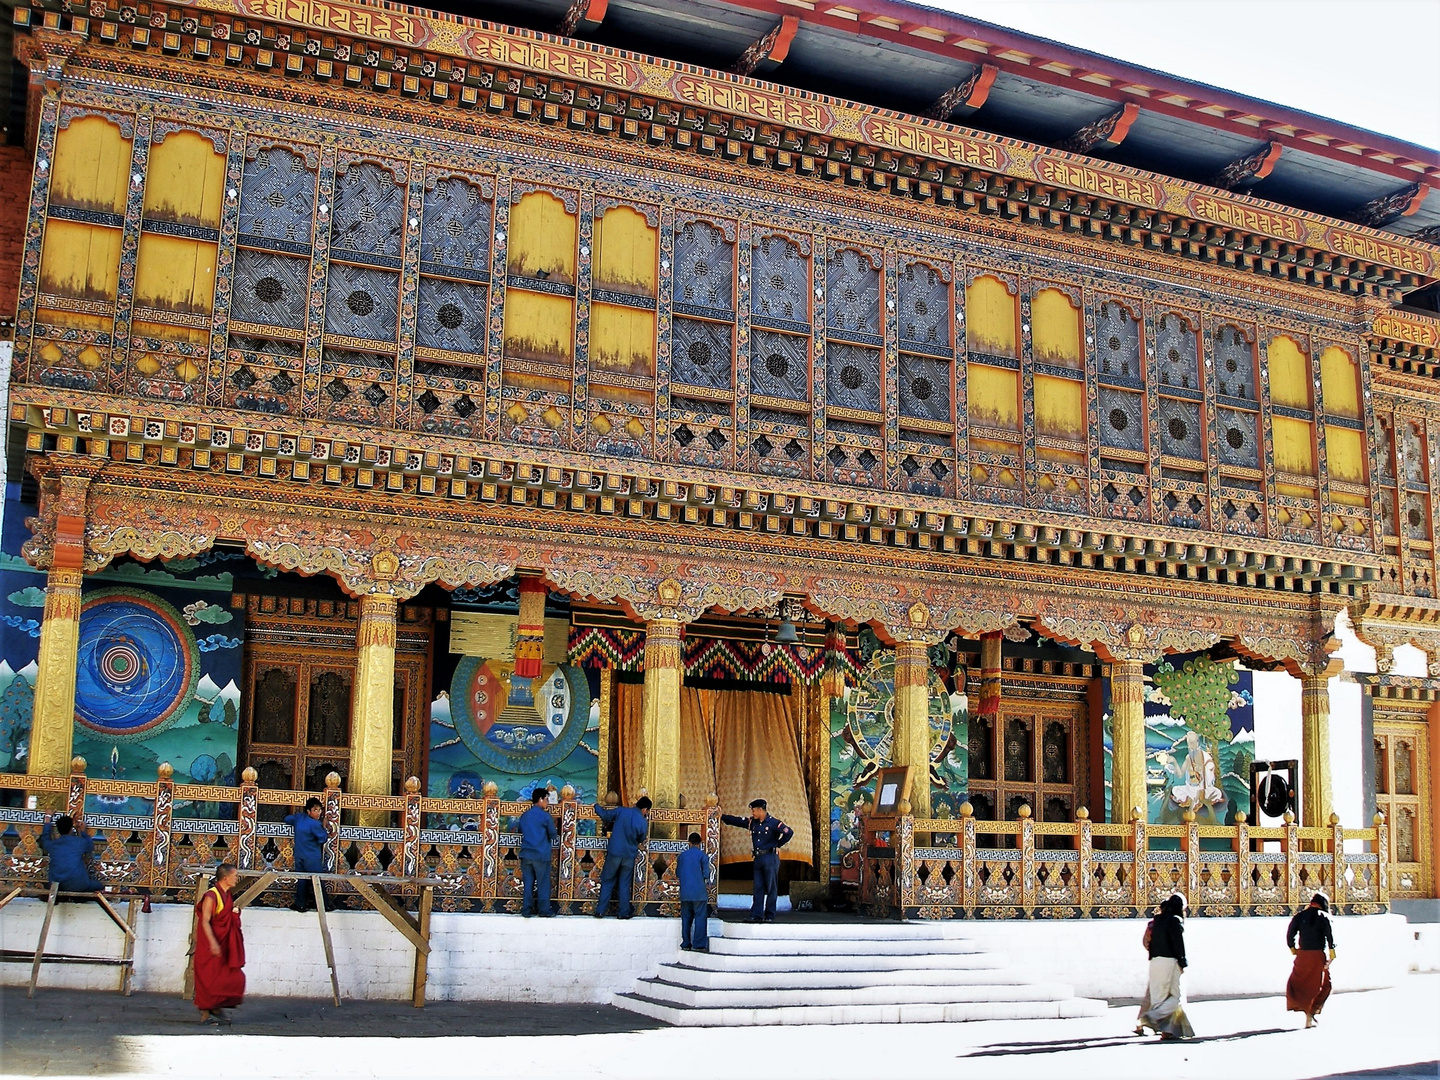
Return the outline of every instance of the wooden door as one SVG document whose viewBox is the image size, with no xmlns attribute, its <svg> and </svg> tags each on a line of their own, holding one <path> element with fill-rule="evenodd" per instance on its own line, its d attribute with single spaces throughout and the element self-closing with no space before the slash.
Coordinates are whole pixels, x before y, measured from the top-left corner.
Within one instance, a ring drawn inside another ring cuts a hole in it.
<svg viewBox="0 0 1440 1080">
<path fill-rule="evenodd" d="M 1072 821 L 1085 785 L 1082 752 L 1087 711 L 1085 700 L 1062 698 L 1050 700 L 1017 696 L 1003 699 L 998 717 L 992 720 L 970 718 L 969 796 L 977 818 L 1015 820 L 1022 804 L 1029 806 L 1035 821 Z"/>
<path fill-rule="evenodd" d="M 1389 836 L 1389 849 L 1392 862 L 1390 890 L 1392 896 L 1404 898 L 1435 896 L 1433 872 L 1433 839 L 1430 834 L 1430 753 L 1427 714 L 1425 710 L 1383 711 L 1377 700 L 1374 729 L 1376 809 L 1385 814 Z"/>
</svg>

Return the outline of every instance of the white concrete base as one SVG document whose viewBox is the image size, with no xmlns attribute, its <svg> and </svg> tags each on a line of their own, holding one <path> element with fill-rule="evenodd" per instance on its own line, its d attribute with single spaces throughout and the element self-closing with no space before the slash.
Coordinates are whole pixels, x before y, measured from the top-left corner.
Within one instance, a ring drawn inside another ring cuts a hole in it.
<svg viewBox="0 0 1440 1080">
<path fill-rule="evenodd" d="M 1440 924 L 1432 923 L 1421 923 L 1410 925 L 1415 941 L 1411 967 L 1412 971 L 1420 973 L 1433 973 L 1440 972 Z"/>
</svg>

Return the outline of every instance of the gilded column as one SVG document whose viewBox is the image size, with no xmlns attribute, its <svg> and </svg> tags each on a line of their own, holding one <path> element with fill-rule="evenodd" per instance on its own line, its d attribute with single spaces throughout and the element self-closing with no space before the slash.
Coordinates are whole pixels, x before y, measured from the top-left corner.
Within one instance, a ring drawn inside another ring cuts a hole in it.
<svg viewBox="0 0 1440 1080">
<path fill-rule="evenodd" d="M 683 675 L 681 643 L 684 624 L 676 619 L 660 618 L 647 622 L 644 658 L 643 715 L 643 760 L 640 771 L 650 798 L 657 807 L 678 807 L 679 787 L 680 698 Z"/>
<path fill-rule="evenodd" d="M 931 812 L 929 769 L 931 742 L 928 713 L 929 709 L 928 681 L 929 669 L 928 647 L 923 641 L 901 640 L 896 647 L 894 674 L 894 733 L 892 758 L 895 765 L 910 765 L 909 796 L 913 817 L 928 818 Z"/>
<path fill-rule="evenodd" d="M 1110 822 L 1129 823 L 1134 808 L 1139 808 L 1143 817 L 1146 811 L 1144 694 L 1143 683 L 1143 660 L 1126 659 L 1113 662 L 1110 673 L 1113 753 Z"/>
<path fill-rule="evenodd" d="M 372 593 L 361 596 L 357 645 L 357 655 L 351 731 L 349 793 L 390 796 L 393 752 L 394 678 L 398 604 L 396 596 Z M 360 824 L 378 826 L 389 824 L 389 815 L 382 812 L 371 812 L 360 815 Z"/>
<path fill-rule="evenodd" d="M 1322 675 L 1305 675 L 1302 679 L 1302 782 L 1303 786 L 1302 817 L 1304 826 L 1322 828 L 1328 825 L 1333 806 L 1330 761 L 1330 705 L 1328 676 Z"/>
<path fill-rule="evenodd" d="M 82 577 L 80 568 L 54 566 L 48 573 L 39 643 L 27 772 L 31 775 L 69 776 L 72 754 Z"/>
</svg>

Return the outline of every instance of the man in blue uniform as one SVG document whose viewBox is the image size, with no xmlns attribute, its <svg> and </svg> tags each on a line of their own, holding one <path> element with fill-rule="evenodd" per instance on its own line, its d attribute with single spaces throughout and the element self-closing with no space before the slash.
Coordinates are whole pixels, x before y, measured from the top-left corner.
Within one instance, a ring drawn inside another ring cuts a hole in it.
<svg viewBox="0 0 1440 1080">
<path fill-rule="evenodd" d="M 677 858 L 676 871 L 679 886 L 682 950 L 708 952 L 708 911 L 710 866 L 700 833 L 691 832 L 688 839 L 689 847 Z"/>
<path fill-rule="evenodd" d="M 749 819 L 734 815 L 722 815 L 721 819 L 724 824 L 748 829 L 752 839 L 753 861 L 753 896 L 751 916 L 748 921 L 754 923 L 774 921 L 777 901 L 779 860 L 778 850 L 793 838 L 793 829 L 768 813 L 766 800 L 756 799 L 750 803 L 751 814 Z"/>
<path fill-rule="evenodd" d="M 596 815 L 610 832 L 602 874 L 601 892 L 593 915 L 602 919 L 607 912 L 612 894 L 617 894 L 619 919 L 630 919 L 634 913 L 631 897 L 635 866 L 639 845 L 645 841 L 648 833 L 648 815 L 653 802 L 647 797 L 642 795 L 633 808 L 606 808 L 597 803 L 593 806 Z"/>
<path fill-rule="evenodd" d="M 520 852 L 522 875 L 522 915 L 527 918 L 535 914 L 547 918 L 553 915 L 550 898 L 551 882 L 552 849 L 558 834 L 553 818 L 546 806 L 547 790 L 538 786 L 532 793 L 532 806 L 519 818 L 518 827 L 522 840 Z"/>
<path fill-rule="evenodd" d="M 284 822 L 293 828 L 293 864 L 296 871 L 303 874 L 320 874 L 326 872 L 324 850 L 330 836 L 321 821 L 324 806 L 319 798 L 312 797 L 307 800 L 303 812 L 293 812 L 285 817 Z M 317 904 L 309 877 L 301 877 L 297 883 L 293 911 L 304 912 L 314 910 Z M 326 900 L 323 883 L 320 900 Z"/>
<path fill-rule="evenodd" d="M 85 859 L 93 852 L 94 840 L 85 828 L 76 829 L 72 817 L 63 814 L 54 818 L 47 826 L 40 839 L 40 846 L 49 856 L 48 878 L 51 883 L 58 883 L 63 892 L 102 892 L 106 885 L 93 877 Z"/>
</svg>

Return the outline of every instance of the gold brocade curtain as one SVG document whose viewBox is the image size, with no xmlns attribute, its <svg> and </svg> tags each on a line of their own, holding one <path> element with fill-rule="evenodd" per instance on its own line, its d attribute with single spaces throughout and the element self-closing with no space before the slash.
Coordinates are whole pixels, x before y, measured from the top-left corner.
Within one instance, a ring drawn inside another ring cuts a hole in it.
<svg viewBox="0 0 1440 1080">
<path fill-rule="evenodd" d="M 622 805 L 632 805 L 638 797 L 643 786 L 642 765 L 644 739 L 643 722 L 643 683 L 621 682 L 617 680 L 614 688 L 615 700 L 615 737 L 617 770 L 610 774 L 616 778 L 616 784 Z"/>
<path fill-rule="evenodd" d="M 796 835 L 781 851 L 781 858 L 812 864 L 813 840 L 806 780 L 802 769 L 800 720 L 794 696 L 743 690 L 713 690 L 682 697 L 682 730 L 688 732 L 683 717 L 687 707 L 694 709 L 708 703 L 702 695 L 712 695 L 715 790 L 725 813 L 746 816 L 751 799 L 766 798 L 770 813 L 790 826 Z M 722 829 L 721 863 L 749 862 L 752 855 L 748 836 L 742 830 L 726 827 Z"/>
<path fill-rule="evenodd" d="M 707 796 L 716 791 L 713 742 L 715 701 L 720 692 L 686 686 L 682 688 L 681 699 L 680 766 L 680 791 L 684 797 L 687 808 L 693 809 L 703 806 Z"/>
</svg>

